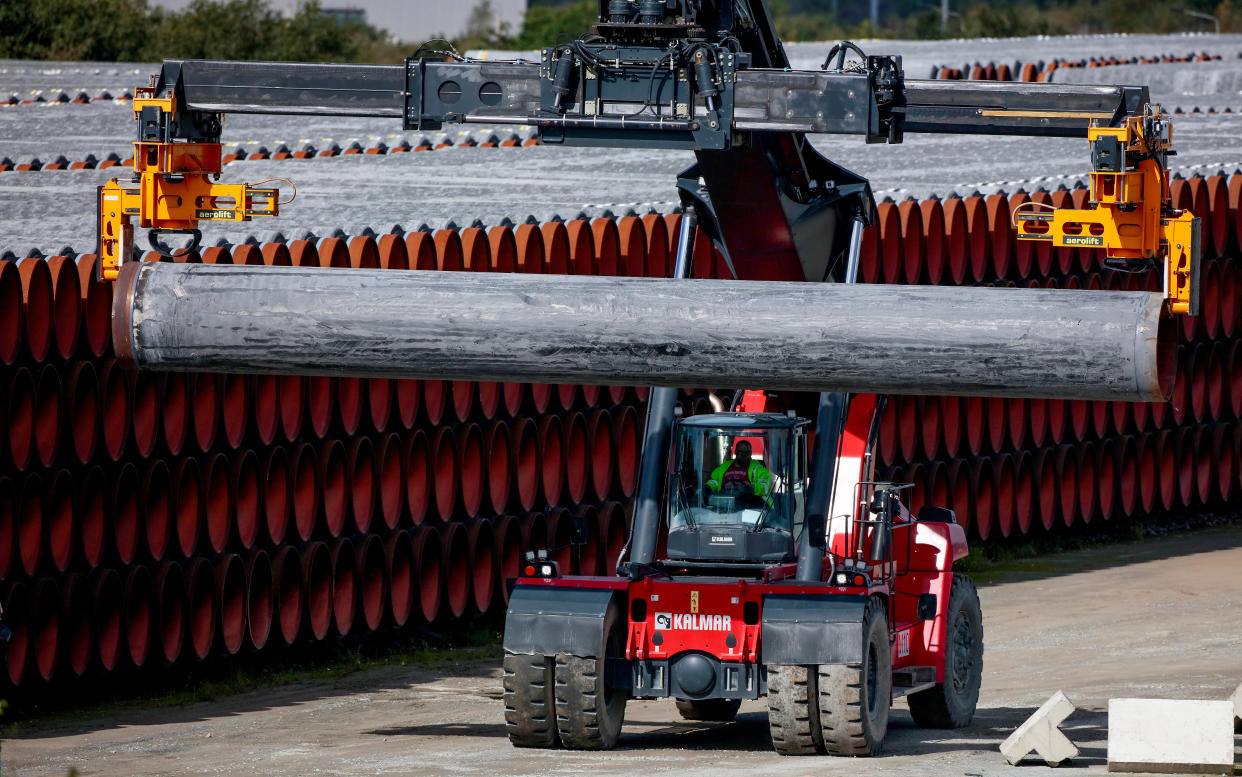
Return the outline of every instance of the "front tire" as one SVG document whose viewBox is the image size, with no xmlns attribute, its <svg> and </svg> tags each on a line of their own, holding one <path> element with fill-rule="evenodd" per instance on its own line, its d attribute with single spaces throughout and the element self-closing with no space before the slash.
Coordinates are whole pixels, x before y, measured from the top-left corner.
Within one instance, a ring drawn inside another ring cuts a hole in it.
<svg viewBox="0 0 1242 777">
<path fill-rule="evenodd" d="M 818 717 L 817 671 L 815 666 L 790 665 L 767 665 L 767 674 L 770 736 L 775 750 L 780 755 L 812 755 L 825 752 Z"/>
<path fill-rule="evenodd" d="M 858 756 L 879 755 L 886 734 L 891 700 L 892 669 L 887 616 L 883 602 L 873 597 L 867 602 L 863 623 L 863 660 L 861 664 L 825 664 L 818 668 L 818 704 L 823 741 L 827 754 L 839 756 Z"/>
<path fill-rule="evenodd" d="M 954 573 L 946 616 L 945 681 L 931 688 L 908 696 L 909 709 L 916 725 L 929 728 L 963 728 L 971 723 L 977 705 L 981 681 L 983 654 L 983 633 L 981 609 L 976 588 L 968 576 Z"/>
<path fill-rule="evenodd" d="M 558 733 L 555 719 L 553 689 L 553 661 L 551 657 L 537 654 L 522 654 L 506 653 L 503 658 L 503 697 L 505 708 L 506 730 L 513 747 L 554 748 L 558 745 Z"/>
<path fill-rule="evenodd" d="M 567 749 L 590 750 L 607 750 L 616 746 L 623 723 L 628 691 L 610 687 L 607 682 L 607 657 L 621 657 L 624 653 L 624 633 L 618 607 L 611 606 L 605 619 L 605 635 L 604 656 L 597 658 L 586 658 L 561 654 L 556 657 L 554 674 L 555 680 L 554 692 L 557 727 L 561 742 Z"/>
<path fill-rule="evenodd" d="M 682 718 L 688 720 L 725 722 L 734 720 L 741 705 L 741 699 L 708 699 L 700 700 L 676 699 L 676 706 Z"/>
</svg>

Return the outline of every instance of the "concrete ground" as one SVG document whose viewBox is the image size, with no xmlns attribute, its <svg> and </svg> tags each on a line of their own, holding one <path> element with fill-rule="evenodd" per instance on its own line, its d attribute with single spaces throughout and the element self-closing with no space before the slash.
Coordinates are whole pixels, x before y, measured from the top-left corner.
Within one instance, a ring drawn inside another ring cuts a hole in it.
<svg viewBox="0 0 1242 777">
<path fill-rule="evenodd" d="M 619 749 L 608 753 L 514 750 L 505 737 L 498 665 L 481 661 L 450 672 L 393 667 L 364 671 L 334 682 L 307 682 L 179 708 L 106 714 L 89 721 L 32 723 L 3 744 L 3 775 L 63 775 L 73 767 L 83 775 L 454 775 L 676 775 L 682 777 L 737 775 L 883 775 L 887 777 L 1031 775 L 1046 769 L 1040 761 L 1009 767 L 998 753 L 998 744 L 1055 690 L 1062 689 L 1079 708 L 1064 726 L 1082 756 L 1056 774 L 1104 774 L 1108 699 L 1122 696 L 1226 699 L 1242 679 L 1242 530 L 1234 527 L 1045 558 L 980 589 L 985 621 L 985 672 L 979 710 L 971 727 L 953 732 L 915 729 L 903 702 L 895 706 L 883 757 L 858 760 L 780 757 L 771 752 L 763 702 L 746 702 L 737 721 L 725 724 L 682 723 L 670 702 L 630 703 Z"/>
</svg>

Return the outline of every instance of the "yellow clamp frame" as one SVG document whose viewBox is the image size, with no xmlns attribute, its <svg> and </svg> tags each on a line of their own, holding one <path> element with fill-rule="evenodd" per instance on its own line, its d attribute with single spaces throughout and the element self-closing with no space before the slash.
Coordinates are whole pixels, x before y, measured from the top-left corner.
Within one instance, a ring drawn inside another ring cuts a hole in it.
<svg viewBox="0 0 1242 777">
<path fill-rule="evenodd" d="M 134 142 L 135 181 L 123 182 L 113 179 L 98 189 L 99 238 L 97 267 L 102 281 L 115 279 L 122 263 L 131 259 L 133 240 L 133 218 L 137 217 L 139 226 L 156 231 L 195 231 L 199 220 L 248 221 L 255 216 L 276 216 L 279 212 L 279 191 L 273 188 L 258 188 L 249 184 L 218 184 L 210 179 L 220 173 L 222 149 L 220 143 L 158 142 Z M 176 111 L 173 97 L 158 99 L 140 96 L 145 90 L 139 90 L 134 101 L 135 119 L 139 118 L 143 108 L 154 106 L 171 115 Z"/>
<path fill-rule="evenodd" d="M 1200 240 L 1200 221 L 1188 212 L 1171 209 L 1167 172 L 1151 158 L 1140 161 L 1137 168 L 1120 172 L 1095 171 L 1090 174 L 1090 199 L 1095 207 L 1086 209 L 1059 209 L 1040 203 L 1022 203 L 1013 214 L 1018 239 L 1048 241 L 1056 247 L 1103 247 L 1107 258 L 1124 260 L 1163 259 L 1165 266 L 1163 285 L 1170 313 L 1198 315 L 1198 263 Z M 1091 127 L 1087 135 L 1091 142 L 1106 136 L 1115 136 L 1120 148 L 1130 152 L 1153 153 L 1167 149 L 1170 137 L 1150 138 L 1144 137 L 1142 116 L 1132 116 L 1123 127 Z"/>
</svg>

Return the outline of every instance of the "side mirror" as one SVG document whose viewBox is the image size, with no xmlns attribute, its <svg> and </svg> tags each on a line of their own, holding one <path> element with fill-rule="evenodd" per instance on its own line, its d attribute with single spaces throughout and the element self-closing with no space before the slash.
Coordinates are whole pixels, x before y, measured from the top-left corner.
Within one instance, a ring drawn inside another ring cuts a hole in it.
<svg viewBox="0 0 1242 777">
<path fill-rule="evenodd" d="M 574 515 L 571 519 L 571 534 L 570 541 L 571 545 L 579 546 L 583 546 L 587 544 L 589 540 L 589 529 L 585 517 L 581 515 Z"/>
<path fill-rule="evenodd" d="M 887 561 L 890 553 L 893 517 L 896 506 L 896 498 L 890 490 L 877 490 L 871 504 L 871 512 L 877 515 L 880 523 L 873 528 L 871 558 L 880 561 Z"/>
</svg>

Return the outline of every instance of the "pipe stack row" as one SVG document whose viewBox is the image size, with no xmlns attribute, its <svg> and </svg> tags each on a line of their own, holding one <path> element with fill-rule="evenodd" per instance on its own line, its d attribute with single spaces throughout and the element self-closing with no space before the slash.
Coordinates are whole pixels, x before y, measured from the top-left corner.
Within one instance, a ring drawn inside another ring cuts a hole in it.
<svg viewBox="0 0 1242 777">
<path fill-rule="evenodd" d="M 625 387 L 127 372 L 114 362 L 108 321 L 112 287 L 93 281 L 93 255 L 0 261 L 0 556 L 0 597 L 15 638 L 3 650 L 6 682 L 30 688 L 50 679 L 172 663 L 469 616 L 501 606 L 525 550 L 545 548 L 569 571 L 607 574 L 625 541 L 638 464 L 647 392 Z M 1242 492 L 1238 422 L 1242 407 L 1238 296 L 1242 177 L 1220 175 L 1174 182 L 1174 200 L 1204 217 L 1204 314 L 1183 321 L 1178 390 L 1172 402 L 1157 405 L 897 396 L 883 423 L 878 453 L 882 474 L 917 483 L 911 501 L 949 505 L 976 538 L 990 539 L 1136 515 L 1234 502 Z M 217 246 L 179 256 L 181 262 L 669 277 L 680 215 L 648 215 Z M 865 282 L 1058 286 L 1065 288 L 1154 288 L 1155 277 L 1109 271 L 1098 253 L 1015 241 L 1011 211 L 1027 199 L 1081 206 L 1085 189 L 881 203 L 878 223 L 865 230 L 861 273 Z M 728 266 L 707 240 L 697 240 L 694 274 L 728 278 Z M 680 398 L 686 413 L 711 412 L 705 391 L 686 389 Z M 586 545 L 569 542 L 576 525 L 586 530 Z"/>
<path fill-rule="evenodd" d="M 978 61 L 957 67 L 945 65 L 933 65 L 929 78 L 944 80 L 976 80 L 999 81 L 1041 82 L 1051 80 L 1051 74 L 1062 68 L 1095 68 L 1128 65 L 1166 64 L 1177 63 L 1194 63 L 1222 60 L 1221 54 L 1191 52 L 1185 55 L 1163 54 L 1123 58 L 1113 57 L 1094 57 L 1075 59 L 1057 58 L 1050 61 L 1002 63 L 991 62 L 983 63 Z"/>
</svg>

